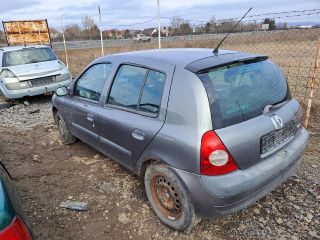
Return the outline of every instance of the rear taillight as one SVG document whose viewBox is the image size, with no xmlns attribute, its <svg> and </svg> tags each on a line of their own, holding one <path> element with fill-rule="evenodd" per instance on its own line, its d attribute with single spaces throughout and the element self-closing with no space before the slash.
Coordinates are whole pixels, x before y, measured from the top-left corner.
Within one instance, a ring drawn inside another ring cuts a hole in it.
<svg viewBox="0 0 320 240">
<path fill-rule="evenodd" d="M 21 219 L 20 217 L 16 216 L 8 226 L 1 231 L 0 232 L 0 239 L 3 240 L 32 240 L 32 238 L 27 227 Z"/>
<path fill-rule="evenodd" d="M 230 154 L 220 139 L 214 131 L 207 131 L 202 137 L 201 145 L 200 168 L 200 174 L 205 175 L 213 176 L 225 174 L 234 171 L 238 169 L 238 167 Z"/>
</svg>

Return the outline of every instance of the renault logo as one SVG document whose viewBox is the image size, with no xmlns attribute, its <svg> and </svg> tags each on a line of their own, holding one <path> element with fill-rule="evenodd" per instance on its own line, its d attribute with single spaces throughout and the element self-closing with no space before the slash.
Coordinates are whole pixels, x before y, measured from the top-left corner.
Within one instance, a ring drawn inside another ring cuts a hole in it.
<svg viewBox="0 0 320 240">
<path fill-rule="evenodd" d="M 270 118 L 275 127 L 275 129 L 279 129 L 283 128 L 283 120 L 277 115 L 273 115 L 271 116 L 270 117 Z"/>
</svg>

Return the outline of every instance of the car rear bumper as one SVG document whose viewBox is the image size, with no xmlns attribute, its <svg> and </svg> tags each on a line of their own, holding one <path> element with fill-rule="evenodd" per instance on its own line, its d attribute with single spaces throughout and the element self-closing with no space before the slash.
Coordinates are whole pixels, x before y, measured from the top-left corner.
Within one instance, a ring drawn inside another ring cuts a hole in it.
<svg viewBox="0 0 320 240">
<path fill-rule="evenodd" d="M 220 176 L 203 176 L 187 172 L 181 170 L 173 169 L 183 182 L 188 190 L 198 215 L 202 217 L 211 217 L 215 218 L 224 216 L 238 211 L 257 201 L 272 191 L 291 175 L 295 168 L 298 166 L 299 160 L 306 146 L 308 138 L 308 132 L 303 128 L 300 129 L 294 139 L 278 152 L 259 163 L 245 170 L 238 170 L 228 174 Z"/>
<path fill-rule="evenodd" d="M 50 84 L 30 88 L 15 90 L 11 90 L 7 89 L 3 83 L 0 83 L 0 89 L 2 93 L 6 98 L 11 99 L 16 99 L 21 98 L 27 96 L 31 96 L 40 95 L 46 93 L 54 92 L 57 88 L 64 86 L 69 86 L 72 81 L 71 77 L 70 79 L 69 79 L 65 81 L 57 82 Z"/>
</svg>

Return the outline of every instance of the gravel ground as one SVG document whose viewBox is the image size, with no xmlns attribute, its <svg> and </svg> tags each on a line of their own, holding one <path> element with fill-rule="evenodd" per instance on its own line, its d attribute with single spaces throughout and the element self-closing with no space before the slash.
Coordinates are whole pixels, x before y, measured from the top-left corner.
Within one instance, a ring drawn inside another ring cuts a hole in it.
<svg viewBox="0 0 320 240">
<path fill-rule="evenodd" d="M 70 146 L 63 146 L 59 139 L 58 132 L 51 115 L 51 106 L 49 97 L 30 98 L 27 105 L 21 104 L 0 111 L 0 157 L 12 174 L 18 189 L 22 197 L 27 214 L 32 225 L 37 239 L 218 239 L 320 239 L 320 176 L 320 165 L 319 161 L 320 151 L 320 114 L 315 112 L 309 129 L 310 135 L 310 140 L 300 165 L 295 174 L 278 188 L 252 206 L 232 215 L 216 220 L 204 220 L 192 231 L 184 233 L 179 233 L 168 228 L 161 224 L 149 206 L 141 180 L 108 158 L 103 156 L 93 149 L 82 142 L 78 142 Z M 88 211 L 78 212 L 65 209 L 59 207 L 60 203 L 67 200 L 75 200 L 88 203 Z"/>
</svg>

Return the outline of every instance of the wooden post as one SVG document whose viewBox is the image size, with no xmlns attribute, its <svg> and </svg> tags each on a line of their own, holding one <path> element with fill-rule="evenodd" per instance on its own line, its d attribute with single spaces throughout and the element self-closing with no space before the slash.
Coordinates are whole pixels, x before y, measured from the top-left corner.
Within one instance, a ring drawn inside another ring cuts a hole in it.
<svg viewBox="0 0 320 240">
<path fill-rule="evenodd" d="M 317 86 L 318 82 L 317 81 L 320 64 L 320 38 L 318 41 L 317 53 L 316 54 L 315 62 L 312 74 L 312 76 L 310 84 L 310 92 L 307 105 L 306 112 L 303 124 L 306 129 L 308 126 L 310 115 L 312 105 L 312 101 L 314 97 L 315 91 L 317 90 Z"/>
<path fill-rule="evenodd" d="M 65 53 L 66 65 L 68 67 L 69 67 L 68 60 L 67 50 L 64 31 L 63 25 L 63 21 L 61 16 L 61 27 L 63 39 Z"/>
<path fill-rule="evenodd" d="M 100 25 L 100 32 L 101 48 L 101 52 L 102 56 L 104 56 L 104 52 L 103 39 L 102 25 L 101 14 L 100 6 L 98 6 L 99 21 Z"/>
<path fill-rule="evenodd" d="M 160 0 L 157 0 L 157 13 L 158 29 L 158 48 L 161 49 L 161 33 L 160 18 Z"/>
</svg>

